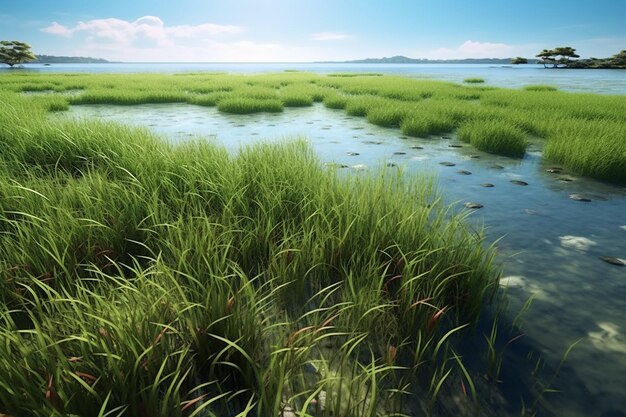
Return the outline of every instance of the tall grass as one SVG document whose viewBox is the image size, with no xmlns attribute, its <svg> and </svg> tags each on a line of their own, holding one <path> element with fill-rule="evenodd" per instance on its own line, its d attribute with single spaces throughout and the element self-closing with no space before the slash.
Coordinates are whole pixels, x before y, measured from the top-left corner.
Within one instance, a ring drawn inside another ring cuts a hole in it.
<svg viewBox="0 0 626 417">
<path fill-rule="evenodd" d="M 49 102 L 2 91 L 0 99 L 0 414 L 39 416 L 62 415 L 194 416 L 277 415 L 287 408 L 317 416 L 374 416 L 407 413 L 405 396 L 423 390 L 436 398 L 448 375 L 464 373 L 452 354 L 452 342 L 472 323 L 497 288 L 498 270 L 493 264 L 494 250 L 484 247 L 482 233 L 466 227 L 463 217 L 444 206 L 430 178 L 406 179 L 395 171 L 369 177 L 341 177 L 324 168 L 304 142 L 256 145 L 231 156 L 222 148 L 202 141 L 171 145 L 145 130 L 94 122 L 48 122 Z"/>
</svg>

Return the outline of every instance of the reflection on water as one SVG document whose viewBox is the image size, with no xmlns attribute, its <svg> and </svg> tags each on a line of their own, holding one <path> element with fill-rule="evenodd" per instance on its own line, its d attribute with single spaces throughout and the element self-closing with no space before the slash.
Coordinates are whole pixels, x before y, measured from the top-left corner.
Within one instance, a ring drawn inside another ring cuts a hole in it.
<svg viewBox="0 0 626 417">
<path fill-rule="evenodd" d="M 602 262 L 601 255 L 626 259 L 626 191 L 621 187 L 578 177 L 570 173 L 551 173 L 546 171 L 553 165 L 541 160 L 541 143 L 536 143 L 522 160 L 489 155 L 457 141 L 454 135 L 424 139 L 406 138 L 396 129 L 381 128 L 369 124 L 362 118 L 348 117 L 343 111 L 329 110 L 318 104 L 312 108 L 288 109 L 281 114 L 224 115 L 211 108 L 178 104 L 128 106 L 76 106 L 59 117 L 91 117 L 146 126 L 176 142 L 195 136 L 218 142 L 235 152 L 243 145 L 261 140 L 306 137 L 322 160 L 330 165 L 360 171 L 375 167 L 396 165 L 408 174 L 427 171 L 435 173 L 447 200 L 461 208 L 469 201 L 484 206 L 469 214 L 469 220 L 485 224 L 490 239 L 504 238 L 497 243 L 500 259 L 506 266 L 501 285 L 506 288 L 515 312 L 533 294 L 535 300 L 525 319 L 526 342 L 542 354 L 552 367 L 556 368 L 565 350 L 578 339 L 583 339 L 571 353 L 556 387 L 566 393 L 547 398 L 555 415 L 588 416 L 626 409 L 626 314 L 626 268 Z M 574 193 L 583 196 L 591 202 L 575 201 L 569 197 Z"/>
</svg>

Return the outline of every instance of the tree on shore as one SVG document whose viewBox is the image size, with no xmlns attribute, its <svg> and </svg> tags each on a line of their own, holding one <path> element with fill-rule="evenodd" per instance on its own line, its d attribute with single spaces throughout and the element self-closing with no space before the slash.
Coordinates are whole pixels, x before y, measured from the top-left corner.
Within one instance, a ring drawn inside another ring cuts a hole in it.
<svg viewBox="0 0 626 417">
<path fill-rule="evenodd" d="M 528 59 L 526 58 L 520 57 L 516 57 L 511 60 L 511 64 L 516 64 L 514 65 L 523 64 L 528 64 Z"/>
<path fill-rule="evenodd" d="M 559 47 L 554 50 L 555 55 L 562 57 L 558 60 L 558 64 L 564 65 L 565 67 L 569 66 L 571 58 L 580 58 L 575 49 L 570 47 Z"/>
<path fill-rule="evenodd" d="M 551 50 L 543 49 L 543 50 L 535 56 L 539 59 L 538 63 L 544 64 L 544 68 L 547 68 L 547 65 L 552 64 L 556 67 L 556 63 L 555 54 L 553 50 Z"/>
<path fill-rule="evenodd" d="M 610 64 L 615 66 L 624 67 L 626 66 L 626 50 L 621 51 L 610 58 Z"/>
<path fill-rule="evenodd" d="M 0 41 L 0 63 L 4 63 L 12 67 L 17 64 L 32 61 L 36 59 L 36 57 L 31 50 L 31 46 L 25 42 L 15 41 Z"/>
<path fill-rule="evenodd" d="M 569 47 L 558 47 L 552 50 L 544 49 L 535 56 L 541 59 L 538 62 L 543 64 L 545 69 L 548 65 L 552 65 L 552 68 L 559 68 L 559 65 L 566 68 L 569 67 L 572 62 L 571 58 L 579 58 L 580 56 L 576 53 L 576 49 Z"/>
</svg>

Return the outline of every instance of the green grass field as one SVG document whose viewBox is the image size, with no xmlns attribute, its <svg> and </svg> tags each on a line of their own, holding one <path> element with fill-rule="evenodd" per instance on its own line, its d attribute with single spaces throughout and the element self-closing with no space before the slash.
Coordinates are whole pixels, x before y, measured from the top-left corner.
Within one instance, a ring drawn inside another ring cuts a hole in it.
<svg viewBox="0 0 626 417">
<path fill-rule="evenodd" d="M 332 170 L 325 170 L 304 142 L 257 145 L 231 156 L 223 148 L 200 141 L 173 145 L 145 130 L 88 121 L 50 121 L 47 113 L 67 108 L 66 96 L 24 96 L 3 88 L 0 98 L 0 390 L 0 413 L 16 416 L 176 416 L 279 415 L 285 406 L 316 416 L 360 416 L 399 415 L 412 394 L 435 402 L 448 377 L 474 387 L 454 349 L 454 338 L 465 333 L 497 289 L 499 272 L 493 264 L 494 251 L 484 245 L 482 234 L 467 227 L 462 216 L 443 206 L 430 178 L 406 179 L 394 170 L 369 177 L 340 177 Z M 119 94 L 130 102 L 156 98 L 149 88 Z M 74 88 L 88 88 L 89 76 L 58 76 Z M 270 100 L 264 86 L 242 102 Z M 115 85 L 117 78 L 107 76 L 91 85 Z M 161 91 L 159 97 L 187 97 L 184 92 Z M 14 90 L 20 90 L 20 77 L 10 77 Z M 161 76 L 140 78 L 157 86 Z M 99 93 L 87 91 L 90 103 Z"/>
<path fill-rule="evenodd" d="M 120 75 L 108 74 L 7 74 L 0 77 L 0 87 L 3 91 L 37 93 L 30 99 L 46 101 L 50 110 L 61 111 L 67 109 L 68 104 L 124 104 L 183 102 L 199 105 L 216 106 L 220 111 L 230 113 L 279 112 L 289 107 L 309 106 L 316 102 L 323 102 L 328 108 L 343 109 L 350 115 L 365 117 L 372 123 L 391 128 L 401 128 L 405 135 L 423 136 L 459 131 L 466 140 L 483 151 L 522 158 L 529 136 L 545 140 L 545 158 L 580 174 L 604 180 L 620 182 L 626 181 L 626 97 L 561 92 L 550 86 L 532 84 L 521 90 L 502 89 L 481 85 L 482 79 L 467 79 L 465 85 L 374 74 L 332 74 L 324 76 L 300 72 L 285 72 L 252 76 L 209 73 L 165 75 L 161 74 Z M 497 119 L 497 130 L 492 126 Z"/>
<path fill-rule="evenodd" d="M 545 138 L 545 157 L 583 174 L 615 181 L 626 180 L 625 98 L 563 93 L 543 88 L 518 91 L 376 75 L 323 76 L 290 72 L 266 75 L 185 74 L 175 75 L 12 74 L 0 76 L 0 375 L 0 412 L 12 416 L 277 416 L 288 406 L 305 416 L 397 416 L 407 412 L 407 403 L 416 399 L 432 404 L 460 384 L 469 402 L 480 394 L 456 350 L 456 339 L 468 333 L 498 287 L 499 269 L 494 263 L 495 250 L 485 244 L 482 231 L 467 227 L 464 217 L 443 204 L 431 178 L 406 178 L 394 169 L 369 176 L 340 175 L 325 169 L 304 142 L 255 145 L 234 154 L 201 140 L 174 145 L 146 130 L 90 121 L 52 121 L 48 113 L 87 103 L 123 104 L 184 102 L 232 113 L 290 111 L 284 107 L 312 105 L 315 101 L 415 137 L 452 132 L 482 150 L 516 157 L 523 156 L 529 135 Z M 498 362 L 489 337 L 485 349 Z"/>
</svg>

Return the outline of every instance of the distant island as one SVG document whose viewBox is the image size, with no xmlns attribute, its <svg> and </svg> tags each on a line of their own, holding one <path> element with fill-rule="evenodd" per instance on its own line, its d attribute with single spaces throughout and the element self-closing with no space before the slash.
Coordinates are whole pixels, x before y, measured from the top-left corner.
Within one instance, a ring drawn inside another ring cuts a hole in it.
<svg viewBox="0 0 626 417">
<path fill-rule="evenodd" d="M 506 65 L 511 64 L 512 58 L 478 58 L 456 59 L 444 59 L 438 60 L 409 58 L 405 56 L 392 56 L 394 57 L 373 58 L 345 61 L 324 61 L 318 63 L 343 63 L 366 64 L 483 64 Z M 532 64 L 536 64 L 537 60 L 528 59 L 528 63 Z"/>
<path fill-rule="evenodd" d="M 99 58 L 83 57 L 59 56 L 43 55 L 36 55 L 36 59 L 30 62 L 36 64 L 42 64 L 65 63 L 112 63 L 104 59 Z"/>
</svg>

